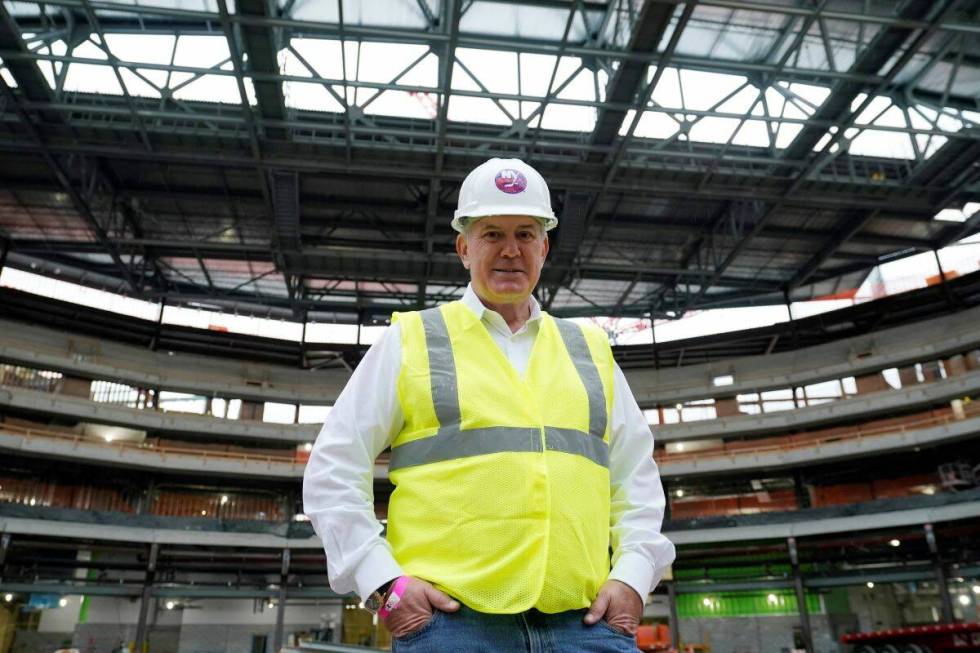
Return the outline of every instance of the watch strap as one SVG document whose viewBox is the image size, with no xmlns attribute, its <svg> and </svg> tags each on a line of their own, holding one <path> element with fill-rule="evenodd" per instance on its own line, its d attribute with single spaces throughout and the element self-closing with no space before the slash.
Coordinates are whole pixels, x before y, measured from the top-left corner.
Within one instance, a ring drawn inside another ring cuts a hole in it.
<svg viewBox="0 0 980 653">
<path fill-rule="evenodd" d="M 388 581 L 380 586 L 376 591 L 379 594 L 383 597 L 386 597 L 391 588 L 397 580 L 397 577 Z"/>
</svg>

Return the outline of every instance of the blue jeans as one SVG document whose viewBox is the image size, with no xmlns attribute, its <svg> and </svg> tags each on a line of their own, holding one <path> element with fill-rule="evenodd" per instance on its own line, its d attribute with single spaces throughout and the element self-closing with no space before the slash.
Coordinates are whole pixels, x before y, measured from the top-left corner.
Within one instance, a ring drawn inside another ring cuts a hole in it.
<svg viewBox="0 0 980 653">
<path fill-rule="evenodd" d="M 554 614 L 546 614 L 533 609 L 523 613 L 501 615 L 480 613 L 463 605 L 458 612 L 450 613 L 435 610 L 432 619 L 419 630 L 401 638 L 393 638 L 392 652 L 400 653 L 638 653 L 635 637 L 620 633 L 602 620 L 591 627 L 581 621 L 588 610 L 583 609 Z"/>
</svg>

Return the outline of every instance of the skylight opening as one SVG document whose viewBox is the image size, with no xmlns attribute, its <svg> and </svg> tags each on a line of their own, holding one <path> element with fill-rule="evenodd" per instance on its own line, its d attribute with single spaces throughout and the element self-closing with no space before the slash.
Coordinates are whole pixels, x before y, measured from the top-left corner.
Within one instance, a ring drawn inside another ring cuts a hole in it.
<svg viewBox="0 0 980 653">
<path fill-rule="evenodd" d="M 948 141 L 947 137 L 935 134 L 910 134 L 900 130 L 905 129 L 956 132 L 963 128 L 964 122 L 956 117 L 956 111 L 947 107 L 941 111 L 922 105 L 912 105 L 907 111 L 898 106 L 888 97 L 877 96 L 863 109 L 852 127 L 845 132 L 844 144 L 851 154 L 867 156 L 913 160 L 920 157 L 926 160 Z M 836 130 L 833 126 L 814 147 L 815 151 L 822 150 Z M 851 110 L 856 110 L 867 98 L 867 94 L 859 94 L 852 103 Z M 839 143 L 831 148 L 832 152 L 838 151 Z"/>
<path fill-rule="evenodd" d="M 0 286 L 5 286 L 33 294 L 79 305 L 99 307 L 105 310 L 146 320 L 157 320 L 159 315 L 159 304 L 131 298 L 115 293 L 95 289 L 37 274 L 30 273 L 6 266 L 0 272 Z"/>
<path fill-rule="evenodd" d="M 286 106 L 313 111 L 344 112 L 344 103 L 361 108 L 366 115 L 385 115 L 433 120 L 437 114 L 438 96 L 423 90 L 389 90 L 367 86 L 348 85 L 345 92 L 344 79 L 372 84 L 399 85 L 410 87 L 427 87 L 435 91 L 438 85 L 438 59 L 426 46 L 407 44 L 340 41 L 327 39 L 295 38 L 278 54 L 281 73 L 293 77 L 317 77 L 324 81 L 311 82 L 286 81 L 283 85 Z"/>
<path fill-rule="evenodd" d="M 164 323 L 184 326 L 207 330 L 238 333 L 298 342 L 302 340 L 302 323 L 298 322 L 231 314 L 216 311 L 167 305 L 164 309 L 163 319 Z"/>
<path fill-rule="evenodd" d="M 544 111 L 540 124 L 541 128 L 555 130 L 585 132 L 590 132 L 594 130 L 596 119 L 596 110 L 590 107 L 561 104 L 548 104 Z"/>
<path fill-rule="evenodd" d="M 512 121 L 504 111 L 505 102 L 509 104 L 512 115 L 516 115 L 518 110 L 516 101 L 501 101 L 499 105 L 489 98 L 458 96 L 452 96 L 450 100 L 447 114 L 450 121 L 463 122 L 474 122 L 506 126 L 512 124 Z"/>
<path fill-rule="evenodd" d="M 390 0 L 358 0 L 354 2 L 348 0 L 343 3 L 343 23 L 347 25 L 363 25 L 396 27 L 408 29 L 423 29 L 427 27 L 425 16 L 418 4 L 414 0 L 410 2 L 403 0 L 397 2 Z M 292 4 L 291 16 L 298 20 L 336 24 L 340 23 L 340 19 L 337 2 L 313 0 Z M 438 7 L 430 0 L 422 0 L 428 4 L 431 14 L 438 15 Z M 286 0 L 279 0 L 280 8 Z"/>
<path fill-rule="evenodd" d="M 453 76 L 453 88 L 476 91 L 485 90 L 493 93 L 518 94 L 518 57 L 516 53 L 490 50 L 477 50 L 460 47 L 456 52 Z"/>
<path fill-rule="evenodd" d="M 97 65 L 74 63 L 68 66 L 64 81 L 64 90 L 69 91 L 98 93 L 109 95 L 122 95 L 122 90 L 112 68 L 107 65 Z"/>
<path fill-rule="evenodd" d="M 679 130 L 681 122 L 666 113 L 650 111 L 646 111 L 642 115 L 634 132 L 635 136 L 646 138 L 666 139 L 672 136 Z M 620 131 L 620 135 L 625 135 L 634 119 L 635 110 L 629 110 Z"/>
<path fill-rule="evenodd" d="M 934 216 L 935 220 L 963 223 L 972 216 L 980 212 L 980 202 L 968 202 L 961 208 L 947 208 L 940 211 Z"/>
<path fill-rule="evenodd" d="M 460 31 L 464 32 L 522 38 L 560 41 L 569 15 L 570 8 L 530 6 L 519 3 L 502 3 L 485 0 L 475 0 L 460 18 Z M 571 23 L 568 38 L 569 42 L 579 42 L 587 40 L 590 36 L 585 27 L 580 12 Z M 598 26 L 601 21 L 601 12 L 587 12 L 590 26 Z"/>
<path fill-rule="evenodd" d="M 18 86 L 13 76 L 5 66 L 2 58 L 0 58 L 0 75 L 10 88 L 15 88 Z"/>
<path fill-rule="evenodd" d="M 120 63 L 119 72 L 128 93 L 138 97 L 160 98 L 165 88 L 176 99 L 236 104 L 241 102 L 237 81 L 231 73 L 233 69 L 226 39 L 222 36 L 131 34 L 108 34 L 104 47 L 95 35 L 72 48 L 71 56 L 92 61 L 67 64 L 63 85 L 65 91 L 111 95 L 123 95 L 123 90 L 108 57 L 106 47 Z M 62 64 L 41 60 L 38 66 L 52 88 L 56 88 Z M 195 68 L 198 72 L 172 72 L 138 67 L 127 64 L 169 64 L 172 57 L 174 65 Z M 58 56 L 69 54 L 66 44 L 60 40 L 38 48 L 39 53 Z M 247 101 L 255 105 L 254 89 L 251 79 L 245 78 L 244 83 Z M 224 75 L 208 71 L 225 71 Z"/>
<path fill-rule="evenodd" d="M 105 42 L 111 53 L 118 59 L 129 62 L 163 65 L 169 64 L 171 57 L 175 54 L 174 49 L 178 40 L 174 35 L 158 34 L 107 34 Z M 196 65 L 201 62 L 196 62 L 190 65 Z"/>
<path fill-rule="evenodd" d="M 551 55 L 520 53 L 519 58 L 520 67 L 519 71 L 521 92 L 525 95 L 544 98 L 548 93 L 548 86 L 555 67 L 555 57 Z M 551 87 L 552 92 L 561 87 L 564 82 L 574 73 L 581 68 L 581 60 L 573 57 L 562 57 L 560 62 Z"/>
<path fill-rule="evenodd" d="M 635 133 L 637 137 L 690 139 L 695 142 L 749 146 L 781 149 L 790 145 L 803 127 L 801 121 L 812 115 L 829 94 L 829 89 L 797 83 L 779 82 L 774 86 L 760 90 L 742 76 L 667 67 L 663 71 L 648 108 L 638 123 Z M 630 111 L 620 130 L 621 135 L 627 134 L 634 115 Z M 653 78 L 657 68 L 651 66 L 648 71 L 648 82 Z"/>
</svg>

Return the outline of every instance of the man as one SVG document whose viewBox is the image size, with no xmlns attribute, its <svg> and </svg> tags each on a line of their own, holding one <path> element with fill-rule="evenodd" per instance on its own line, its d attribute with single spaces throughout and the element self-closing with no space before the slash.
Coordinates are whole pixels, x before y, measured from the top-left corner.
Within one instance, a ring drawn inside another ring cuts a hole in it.
<svg viewBox="0 0 980 653">
<path fill-rule="evenodd" d="M 394 637 L 394 651 L 556 651 L 569 652 L 636 651 L 634 636 L 646 598 L 674 557 L 674 546 L 659 533 L 665 498 L 652 453 L 653 437 L 601 330 L 547 316 L 532 295 L 549 249 L 547 231 L 557 224 L 546 183 L 534 168 L 517 159 L 491 159 L 471 172 L 462 185 L 452 226 L 458 231 L 456 250 L 472 281 L 461 300 L 421 312 L 394 314 L 391 326 L 366 354 L 326 420 L 313 450 L 304 479 L 304 509 L 324 543 L 331 586 L 338 594 L 356 590 L 370 609 L 377 609 Z M 390 445 L 389 476 L 395 487 L 389 502 L 387 541 L 374 514 L 372 483 L 375 457 Z"/>
</svg>

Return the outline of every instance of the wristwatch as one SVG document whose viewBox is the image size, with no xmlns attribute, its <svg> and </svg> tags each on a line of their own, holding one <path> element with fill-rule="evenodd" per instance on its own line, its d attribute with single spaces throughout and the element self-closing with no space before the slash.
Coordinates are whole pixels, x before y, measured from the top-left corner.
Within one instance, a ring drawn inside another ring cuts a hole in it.
<svg viewBox="0 0 980 653">
<path fill-rule="evenodd" d="M 395 578 L 385 583 L 372 593 L 364 602 L 364 608 L 372 614 L 377 614 L 384 604 L 386 595 L 397 578 Z"/>
</svg>

